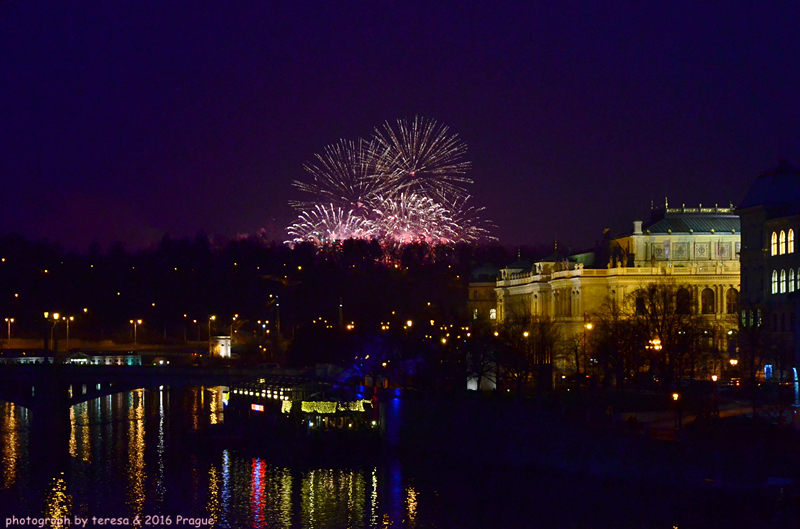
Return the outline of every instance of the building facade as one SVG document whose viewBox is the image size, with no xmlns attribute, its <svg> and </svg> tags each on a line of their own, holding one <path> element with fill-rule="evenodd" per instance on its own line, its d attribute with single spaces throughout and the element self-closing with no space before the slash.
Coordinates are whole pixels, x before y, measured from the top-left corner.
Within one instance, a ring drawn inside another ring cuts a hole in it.
<svg viewBox="0 0 800 529">
<path fill-rule="evenodd" d="M 666 280 L 674 283 L 691 313 L 702 315 L 719 329 L 723 337 L 720 349 L 735 352 L 740 283 L 740 267 L 739 256 L 741 239 L 739 218 L 731 208 L 665 208 L 646 224 L 636 220 L 629 235 L 610 240 L 607 262 L 597 263 L 601 268 L 589 268 L 571 259 L 535 262 L 530 268 L 510 266 L 501 270 L 495 285 L 497 321 L 501 323 L 510 318 L 540 316 L 548 318 L 555 322 L 563 338 L 584 336 L 593 315 L 611 300 L 621 304 L 628 295 L 648 284 Z"/>
<path fill-rule="evenodd" d="M 800 247 L 796 246 L 795 239 L 800 232 L 800 171 L 783 162 L 778 168 L 758 176 L 737 210 L 741 219 L 743 246 L 741 257 L 742 267 L 742 296 L 740 322 L 743 333 L 758 335 L 760 326 L 764 336 L 754 346 L 759 349 L 756 353 L 765 364 L 782 363 L 784 368 L 796 368 L 800 362 L 800 343 L 798 331 L 798 296 L 800 292 Z"/>
</svg>

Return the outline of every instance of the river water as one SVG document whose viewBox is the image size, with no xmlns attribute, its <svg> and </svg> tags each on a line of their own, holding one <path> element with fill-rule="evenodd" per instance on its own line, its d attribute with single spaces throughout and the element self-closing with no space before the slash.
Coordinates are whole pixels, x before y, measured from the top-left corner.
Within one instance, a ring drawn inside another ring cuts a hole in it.
<svg viewBox="0 0 800 529">
<path fill-rule="evenodd" d="M 23 407 L 0 401 L 0 522 L 5 527 L 34 527 L 44 519 L 68 520 L 74 528 L 76 518 L 89 520 L 87 527 L 118 527 L 113 522 L 151 527 L 371 528 L 376 527 L 443 528 L 541 527 L 546 528 L 611 528 L 772 527 L 770 505 L 740 491 L 689 491 L 572 477 L 553 470 L 496 468 L 478 461 L 469 465 L 430 461 L 407 461 L 397 456 L 359 457 L 358 452 L 335 458 L 302 457 L 286 458 L 266 445 L 249 442 L 246 449 L 235 439 L 205 435 L 227 421 L 222 388 L 196 388 L 139 390 L 100 398 L 69 408 L 70 428 L 62 435 L 32 428 L 32 415 Z"/>
</svg>

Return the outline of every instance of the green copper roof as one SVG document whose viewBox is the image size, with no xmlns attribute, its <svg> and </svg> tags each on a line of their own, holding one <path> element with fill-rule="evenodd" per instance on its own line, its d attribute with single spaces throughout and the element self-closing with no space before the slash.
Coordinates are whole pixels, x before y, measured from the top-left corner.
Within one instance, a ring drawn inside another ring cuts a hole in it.
<svg viewBox="0 0 800 529">
<path fill-rule="evenodd" d="M 725 233 L 740 232 L 740 220 L 738 216 L 730 214 L 692 214 L 676 213 L 678 214 L 667 213 L 665 217 L 651 225 L 642 229 L 644 233 L 650 232 L 651 234 L 682 233 Z"/>
</svg>

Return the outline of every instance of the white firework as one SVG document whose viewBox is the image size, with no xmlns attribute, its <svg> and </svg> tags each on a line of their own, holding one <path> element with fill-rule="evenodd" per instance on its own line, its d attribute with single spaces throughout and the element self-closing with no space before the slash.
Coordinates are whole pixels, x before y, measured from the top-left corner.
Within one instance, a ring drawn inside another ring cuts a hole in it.
<svg viewBox="0 0 800 529">
<path fill-rule="evenodd" d="M 358 209 L 370 203 L 374 195 L 378 182 L 374 175 L 374 168 L 371 163 L 373 147 L 370 142 L 360 139 L 356 141 L 341 140 L 335 144 L 325 147 L 323 154 L 316 154 L 316 162 L 304 164 L 304 168 L 311 176 L 311 182 L 294 181 L 293 185 L 301 190 L 317 197 L 315 201 L 293 201 L 289 204 L 298 209 L 303 210 L 314 205 L 329 204 L 348 209 Z"/>
<path fill-rule="evenodd" d="M 399 120 L 395 129 L 387 122 L 382 130 L 376 129 L 373 140 L 345 141 L 326 147 L 322 155 L 316 155 L 316 162 L 304 165 L 305 170 L 311 175 L 311 182 L 294 181 L 294 186 L 314 196 L 314 200 L 290 202 L 300 213 L 299 217 L 287 230 L 294 241 L 314 241 L 320 244 L 349 238 L 376 239 L 388 247 L 408 243 L 423 243 L 431 246 L 493 239 L 489 234 L 491 223 L 481 220 L 477 215 L 481 210 L 467 205 L 470 197 L 463 185 L 473 182 L 464 175 L 471 165 L 464 158 L 467 145 L 436 121 L 415 117 L 413 121 Z"/>
<path fill-rule="evenodd" d="M 382 130 L 375 130 L 371 164 L 375 166 L 375 176 L 379 181 L 380 192 L 387 197 L 404 191 L 433 197 L 436 193 L 459 197 L 468 196 L 464 184 L 471 184 L 472 180 L 464 176 L 470 168 L 471 163 L 464 158 L 467 150 L 466 143 L 460 140 L 458 135 L 450 134 L 448 127 L 418 116 L 410 122 L 406 120 L 399 120 L 394 128 L 386 121 Z"/>
<path fill-rule="evenodd" d="M 302 212 L 294 223 L 287 228 L 288 234 L 293 237 L 292 242 L 300 242 L 309 241 L 318 244 L 322 244 L 354 238 L 369 239 L 375 235 L 374 226 L 368 221 L 360 216 L 354 215 L 352 211 L 332 206 L 315 205 L 310 209 Z"/>
<path fill-rule="evenodd" d="M 454 243 L 458 238 L 458 226 L 453 223 L 449 211 L 431 198 L 411 193 L 402 193 L 398 196 L 383 200 L 375 210 L 375 218 L 374 222 L 378 238 L 384 243 L 391 244 L 424 243 L 430 245 Z"/>
</svg>

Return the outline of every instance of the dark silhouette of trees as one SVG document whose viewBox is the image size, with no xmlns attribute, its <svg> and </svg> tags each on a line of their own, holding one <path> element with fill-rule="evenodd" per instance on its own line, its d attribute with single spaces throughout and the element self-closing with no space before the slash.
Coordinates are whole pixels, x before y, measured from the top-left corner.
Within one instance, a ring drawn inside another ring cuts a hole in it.
<svg viewBox="0 0 800 529">
<path fill-rule="evenodd" d="M 645 370 L 651 379 L 655 378 L 665 384 L 684 377 L 694 377 L 698 366 L 704 359 L 703 354 L 713 354 L 715 329 L 709 321 L 691 310 L 692 302 L 689 289 L 672 281 L 665 280 L 644 285 L 629 294 L 620 302 L 609 298 L 601 308 L 589 316 L 596 326 L 592 333 L 592 344 L 598 361 L 607 378 L 612 372 L 617 388 L 622 388 L 625 382 Z"/>
</svg>

